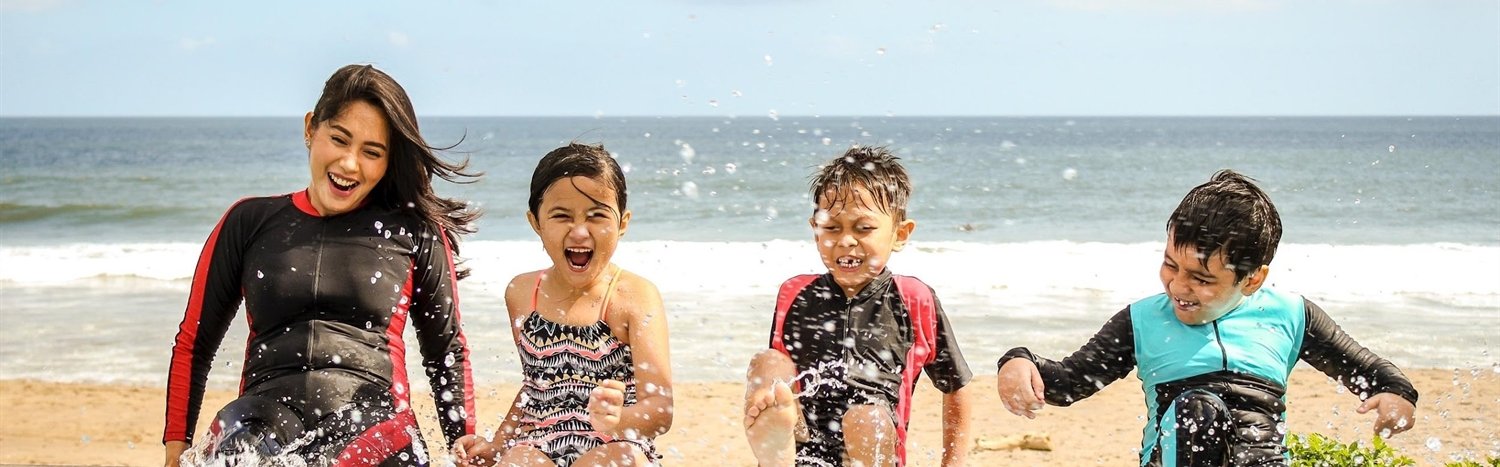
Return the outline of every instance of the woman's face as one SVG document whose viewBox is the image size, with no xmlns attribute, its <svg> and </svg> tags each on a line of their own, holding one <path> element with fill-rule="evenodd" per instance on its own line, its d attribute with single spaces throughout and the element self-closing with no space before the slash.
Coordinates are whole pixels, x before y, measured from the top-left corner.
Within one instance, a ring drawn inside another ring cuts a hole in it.
<svg viewBox="0 0 1500 467">
<path fill-rule="evenodd" d="M 616 202 L 617 194 L 609 184 L 588 177 L 577 176 L 554 181 L 543 193 L 538 211 L 535 215 L 528 212 L 528 218 L 553 263 L 553 271 L 574 287 L 583 288 L 593 283 L 608 266 L 620 238 L 628 227 L 630 211 L 620 212 Z"/>
<path fill-rule="evenodd" d="M 311 180 L 308 190 L 311 203 L 322 216 L 332 216 L 347 213 L 361 206 L 386 173 L 389 153 L 389 124 L 381 110 L 369 102 L 357 100 L 345 105 L 339 114 L 333 118 L 316 124 L 312 123 L 312 112 L 305 116 L 305 139 L 308 145 Z"/>
</svg>

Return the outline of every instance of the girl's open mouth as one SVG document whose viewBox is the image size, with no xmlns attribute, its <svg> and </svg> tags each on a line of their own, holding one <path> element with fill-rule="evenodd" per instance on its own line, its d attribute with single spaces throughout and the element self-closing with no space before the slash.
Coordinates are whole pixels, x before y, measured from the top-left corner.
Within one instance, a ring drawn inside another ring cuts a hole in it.
<svg viewBox="0 0 1500 467">
<path fill-rule="evenodd" d="M 594 253 L 592 249 L 577 247 L 569 247 L 565 249 L 565 257 L 570 268 L 575 271 L 581 271 L 586 270 L 592 259 Z"/>
</svg>

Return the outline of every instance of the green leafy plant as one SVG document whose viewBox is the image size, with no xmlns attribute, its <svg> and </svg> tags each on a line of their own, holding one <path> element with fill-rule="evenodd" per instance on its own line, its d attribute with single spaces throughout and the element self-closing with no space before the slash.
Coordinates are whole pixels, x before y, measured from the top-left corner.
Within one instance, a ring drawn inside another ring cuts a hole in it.
<svg viewBox="0 0 1500 467">
<path fill-rule="evenodd" d="M 1395 467 L 1416 466 L 1415 460 L 1401 455 L 1380 437 L 1374 437 L 1370 447 L 1363 446 L 1356 442 L 1345 444 L 1318 434 L 1314 433 L 1306 435 L 1290 435 L 1287 443 L 1290 453 L 1292 467 L 1390 466 Z"/>
<path fill-rule="evenodd" d="M 1500 458 L 1490 457 L 1483 462 L 1468 460 L 1456 461 L 1445 464 L 1445 467 L 1500 467 Z"/>
<path fill-rule="evenodd" d="M 1369 447 L 1363 446 L 1356 442 L 1345 444 L 1316 433 L 1305 435 L 1288 435 L 1287 446 L 1290 452 L 1292 467 L 1394 466 L 1400 467 L 1417 465 L 1414 460 L 1400 454 L 1380 437 L 1374 437 Z M 1489 457 L 1482 461 L 1462 460 L 1445 463 L 1444 467 L 1500 467 L 1500 458 Z"/>
</svg>

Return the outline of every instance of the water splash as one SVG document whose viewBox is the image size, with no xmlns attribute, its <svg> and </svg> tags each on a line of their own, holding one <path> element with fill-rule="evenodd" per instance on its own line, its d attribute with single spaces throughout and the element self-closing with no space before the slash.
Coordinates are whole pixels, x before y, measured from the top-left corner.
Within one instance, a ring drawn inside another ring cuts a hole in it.
<svg viewBox="0 0 1500 467">
<path fill-rule="evenodd" d="M 842 379 L 830 377 L 828 376 L 841 374 L 843 370 L 847 370 L 848 365 L 843 362 L 835 361 L 819 362 L 815 368 L 810 368 L 797 374 L 793 379 L 801 383 L 801 391 L 796 394 L 798 398 L 814 395 L 820 388 L 841 389 L 848 387 Z"/>
<path fill-rule="evenodd" d="M 197 443 L 180 457 L 181 465 L 187 467 L 243 467 L 247 466 L 268 467 L 305 467 L 309 465 L 307 460 L 294 452 L 314 441 L 318 433 L 316 430 L 312 430 L 286 444 L 282 450 L 283 454 L 268 456 L 263 454 L 246 439 L 235 443 L 233 453 L 228 455 L 220 455 L 210 452 L 218 442 L 217 436 L 209 438 L 206 443 Z"/>
</svg>

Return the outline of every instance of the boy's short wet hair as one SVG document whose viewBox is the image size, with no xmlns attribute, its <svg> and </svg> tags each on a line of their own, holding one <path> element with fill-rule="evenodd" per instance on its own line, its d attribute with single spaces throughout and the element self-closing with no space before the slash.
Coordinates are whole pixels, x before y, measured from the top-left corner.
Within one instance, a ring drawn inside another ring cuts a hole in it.
<svg viewBox="0 0 1500 467">
<path fill-rule="evenodd" d="M 1194 247 L 1205 268 L 1211 256 L 1221 250 L 1225 255 L 1225 262 L 1234 268 L 1237 283 L 1260 267 L 1269 264 L 1274 256 L 1282 234 L 1282 226 L 1278 212 L 1266 193 L 1257 186 L 1252 179 L 1226 168 L 1214 174 L 1209 181 L 1194 188 L 1185 196 L 1170 218 L 1167 227 L 1174 237 L 1173 248 Z"/>
<path fill-rule="evenodd" d="M 841 155 L 822 166 L 814 176 L 810 184 L 812 198 L 815 205 L 822 205 L 825 196 L 831 191 L 838 197 L 843 198 L 846 189 L 862 185 L 869 191 L 877 206 L 869 206 L 892 215 L 895 222 L 899 223 L 906 219 L 906 210 L 912 189 L 909 176 L 897 157 L 885 147 L 870 147 L 854 146 Z M 831 204 L 836 205 L 847 200 L 841 199 L 830 199 Z"/>
</svg>

